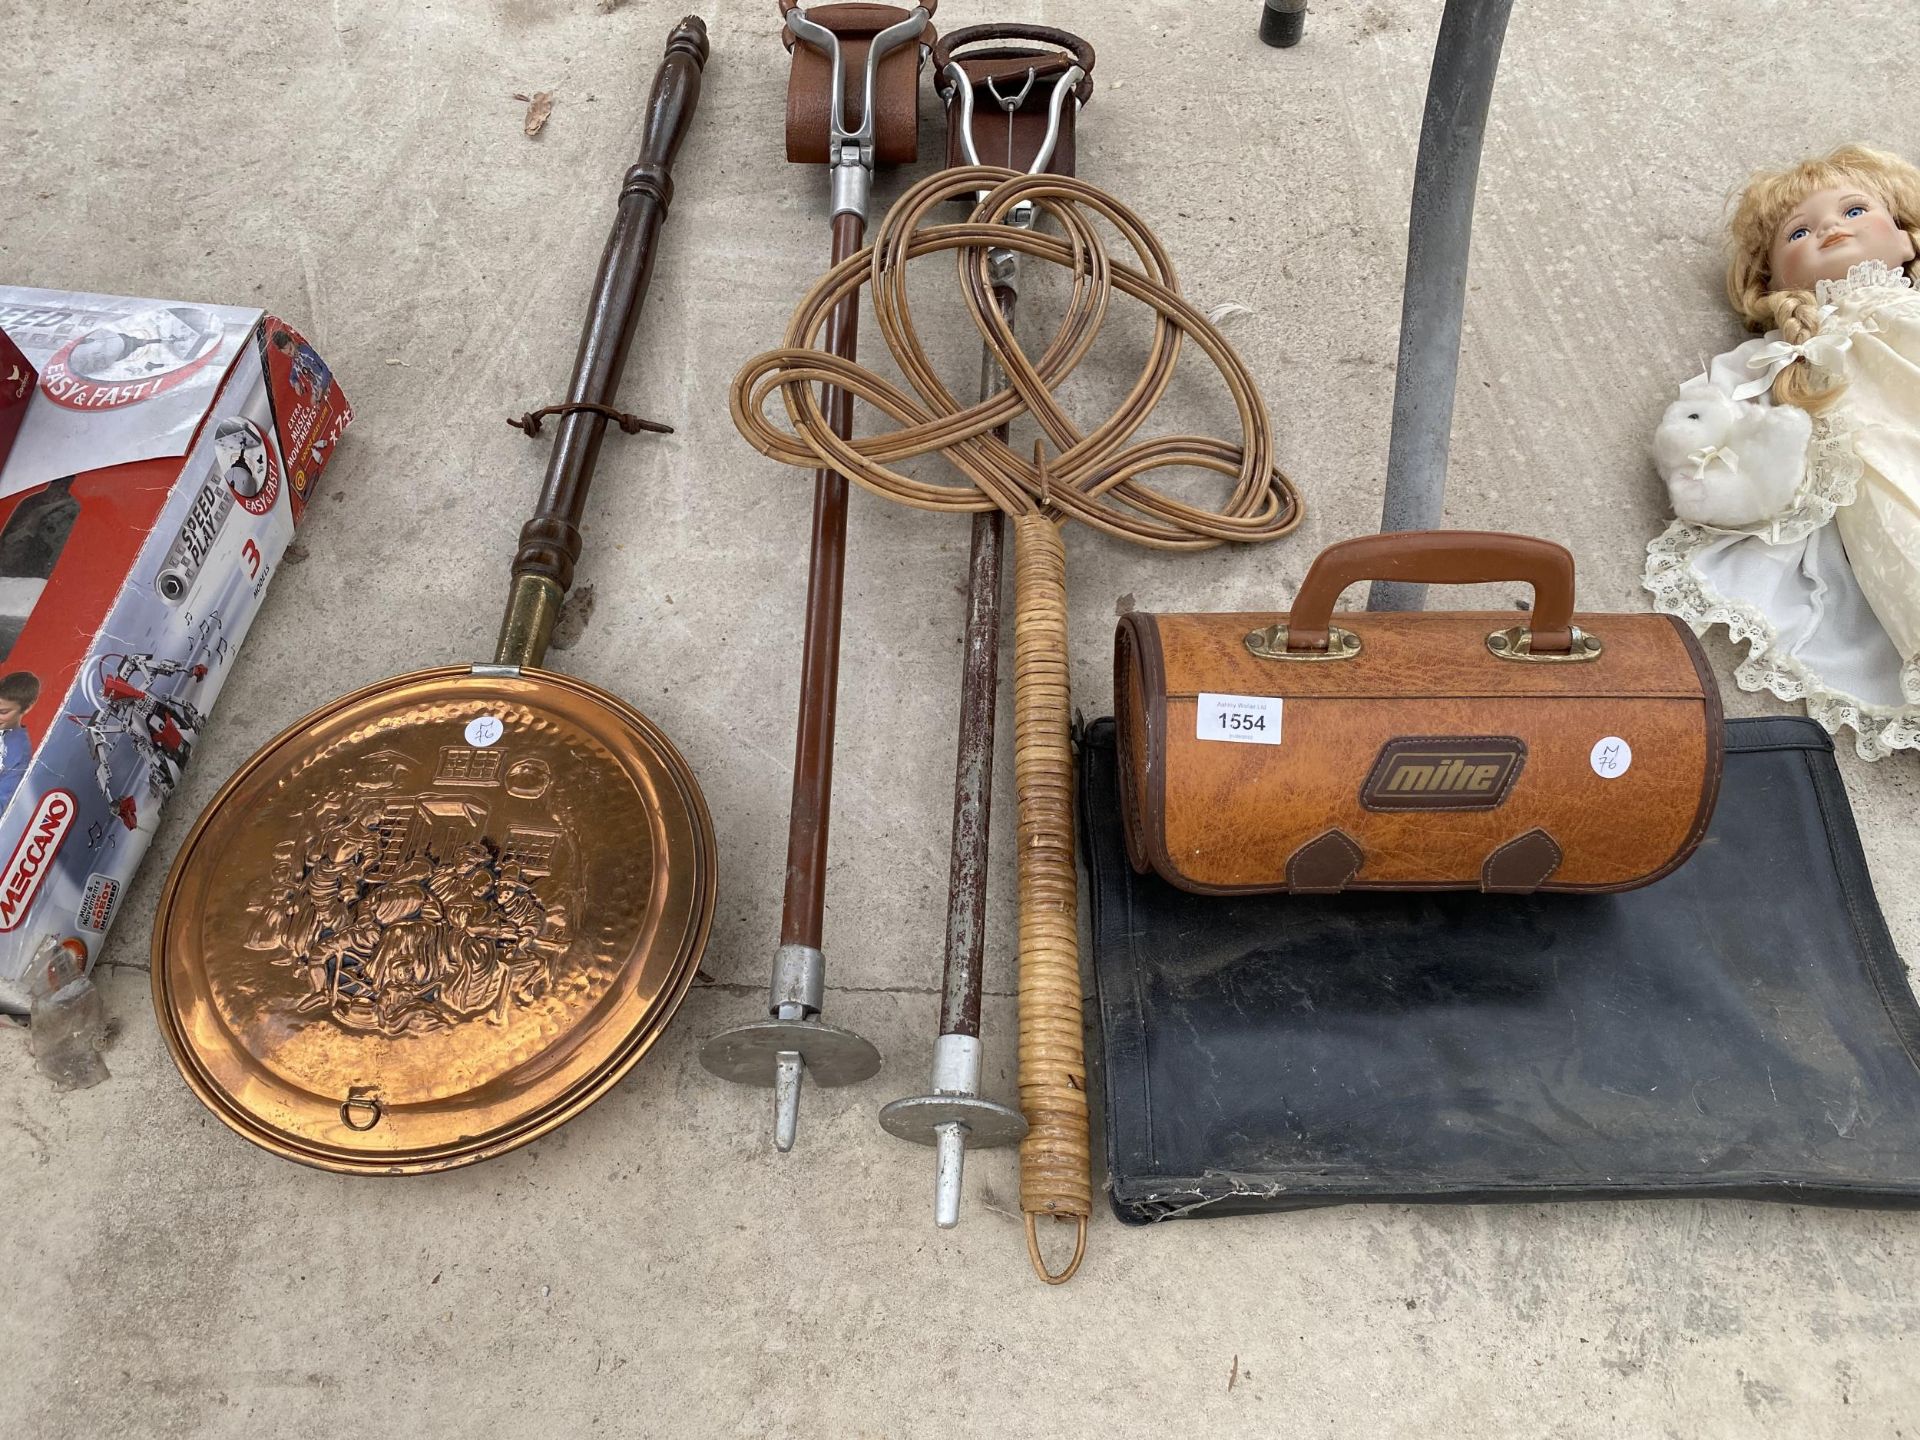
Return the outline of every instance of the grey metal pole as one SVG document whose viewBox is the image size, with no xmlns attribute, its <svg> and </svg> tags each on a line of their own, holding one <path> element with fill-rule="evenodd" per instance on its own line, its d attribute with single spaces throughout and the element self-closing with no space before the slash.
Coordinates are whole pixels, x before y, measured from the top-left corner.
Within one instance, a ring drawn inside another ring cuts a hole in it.
<svg viewBox="0 0 1920 1440">
<path fill-rule="evenodd" d="M 1476 186 L 1487 113 L 1513 0 L 1447 0 L 1438 34 L 1426 100 L 1412 196 L 1398 361 L 1381 531 L 1439 528 L 1442 520 Z M 1425 604 L 1425 584 L 1376 580 L 1369 593 L 1369 610 L 1418 610 Z"/>
</svg>

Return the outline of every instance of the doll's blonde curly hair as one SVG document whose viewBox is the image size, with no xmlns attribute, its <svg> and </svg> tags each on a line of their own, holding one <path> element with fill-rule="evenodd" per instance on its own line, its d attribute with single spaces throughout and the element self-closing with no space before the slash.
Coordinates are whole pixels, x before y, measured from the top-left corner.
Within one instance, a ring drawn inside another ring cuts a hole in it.
<svg viewBox="0 0 1920 1440">
<path fill-rule="evenodd" d="M 1735 202 L 1729 226 L 1731 250 L 1726 291 L 1733 307 L 1754 331 L 1778 330 L 1787 343 L 1801 344 L 1818 332 L 1818 309 L 1813 291 L 1772 291 L 1769 259 L 1779 226 L 1806 196 L 1822 189 L 1854 184 L 1877 195 L 1920 250 L 1920 169 L 1896 155 L 1853 143 L 1785 169 L 1755 173 Z M 1792 404 L 1817 413 L 1834 403 L 1844 385 L 1821 386 L 1804 360 L 1782 369 L 1771 391 L 1777 403 Z"/>
</svg>

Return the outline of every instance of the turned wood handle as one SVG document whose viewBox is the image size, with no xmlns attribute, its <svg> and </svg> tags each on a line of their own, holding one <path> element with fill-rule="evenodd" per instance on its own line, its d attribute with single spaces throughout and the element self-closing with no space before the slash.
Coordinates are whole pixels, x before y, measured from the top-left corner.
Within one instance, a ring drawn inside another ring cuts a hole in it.
<svg viewBox="0 0 1920 1440">
<path fill-rule="evenodd" d="M 647 105 L 647 119 L 638 166 L 658 169 L 664 174 L 671 166 L 689 128 L 700 96 L 702 73 L 710 50 L 705 22 L 695 15 L 683 18 L 670 33 L 661 65 L 656 75 Z"/>
<path fill-rule="evenodd" d="M 601 410 L 612 405 L 651 278 L 658 234 L 672 198 L 671 166 L 696 110 L 708 48 L 705 24 L 698 17 L 687 17 L 672 29 L 648 99 L 645 132 L 639 160 L 624 175 L 614 222 L 602 257 L 565 402 L 572 410 L 560 419 L 539 504 L 522 531 L 513 566 L 514 577 L 537 576 L 553 582 L 563 594 L 570 588 L 581 551 L 580 526 L 607 421 Z"/>
</svg>

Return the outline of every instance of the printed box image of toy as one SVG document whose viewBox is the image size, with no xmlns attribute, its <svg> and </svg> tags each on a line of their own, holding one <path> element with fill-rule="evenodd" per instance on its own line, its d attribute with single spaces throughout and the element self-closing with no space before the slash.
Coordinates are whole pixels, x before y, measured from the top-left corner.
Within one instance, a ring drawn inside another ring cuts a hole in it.
<svg viewBox="0 0 1920 1440">
<path fill-rule="evenodd" d="M 39 376 L 0 476 L 0 857 L 0 1010 L 25 1010 L 33 956 L 50 936 L 88 968 L 97 958 L 122 896 L 201 737 L 235 654 L 352 411 L 319 356 L 293 328 L 257 309 L 0 287 L 0 325 Z"/>
</svg>

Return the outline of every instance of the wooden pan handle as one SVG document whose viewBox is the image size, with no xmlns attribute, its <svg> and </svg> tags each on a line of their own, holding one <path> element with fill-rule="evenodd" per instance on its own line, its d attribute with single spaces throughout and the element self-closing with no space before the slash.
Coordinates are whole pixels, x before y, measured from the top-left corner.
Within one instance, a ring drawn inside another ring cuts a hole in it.
<svg viewBox="0 0 1920 1440">
<path fill-rule="evenodd" d="M 672 197 L 670 168 L 696 109 L 708 47 L 704 22 L 688 16 L 673 29 L 652 85 L 641 157 L 626 173 L 593 291 L 564 405 L 545 407 L 561 414 L 537 508 L 522 529 L 512 565 L 513 582 L 495 654 L 496 663 L 526 667 L 542 664 L 555 618 L 572 584 L 582 545 L 580 526 L 606 426 L 652 273 L 657 239 Z"/>
<path fill-rule="evenodd" d="M 710 51 L 705 22 L 695 15 L 683 18 L 669 34 L 663 61 L 657 72 L 648 101 L 646 127 L 637 168 L 656 168 L 667 183 L 666 175 L 689 128 L 700 94 L 703 69 Z"/>
<path fill-rule="evenodd" d="M 516 579 L 532 576 L 551 582 L 563 594 L 570 588 L 581 549 L 579 529 L 607 421 L 591 407 L 608 407 L 614 401 L 654 265 L 657 237 L 672 198 L 671 165 L 689 127 L 699 98 L 708 45 L 703 21 L 688 16 L 672 30 L 647 103 L 647 118 L 640 158 L 624 175 L 615 218 L 600 264 L 565 401 L 573 410 L 560 420 L 537 509 L 523 528 L 512 568 Z"/>
</svg>

